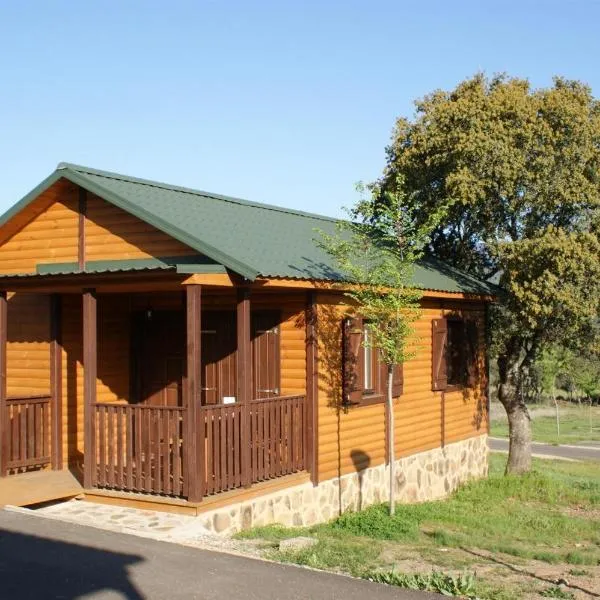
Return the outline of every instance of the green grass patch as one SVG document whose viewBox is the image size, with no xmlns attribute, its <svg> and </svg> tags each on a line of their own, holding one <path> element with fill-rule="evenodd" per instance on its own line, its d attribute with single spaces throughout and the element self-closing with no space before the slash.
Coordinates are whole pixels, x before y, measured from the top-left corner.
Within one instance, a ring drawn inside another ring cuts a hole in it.
<svg viewBox="0 0 600 600">
<path fill-rule="evenodd" d="M 328 523 L 301 530 L 276 526 L 259 528 L 243 533 L 241 537 L 261 538 L 275 545 L 282 539 L 299 535 L 312 535 L 320 540 L 319 545 L 287 559 L 317 567 L 329 568 L 335 564 L 354 573 L 354 565 L 372 557 L 378 546 L 372 542 L 391 542 L 406 545 L 475 549 L 506 554 L 524 559 L 537 559 L 551 564 L 600 565 L 600 519 L 586 516 L 586 511 L 600 509 L 600 466 L 596 463 L 562 463 L 558 461 L 534 461 L 534 470 L 526 476 L 504 476 L 505 456 L 490 455 L 490 478 L 465 485 L 446 500 L 419 504 L 397 506 L 395 517 L 389 518 L 387 505 L 377 505 L 356 513 L 348 512 Z M 362 540 L 369 540 L 365 548 Z"/>
<path fill-rule="evenodd" d="M 476 593 L 475 575 L 471 573 L 464 573 L 456 575 L 452 575 L 437 571 L 433 571 L 429 573 L 405 574 L 393 570 L 384 572 L 376 571 L 372 573 L 365 573 L 363 577 L 372 581 L 414 590 L 419 590 L 433 592 L 448 596 L 474 597 Z"/>
<path fill-rule="evenodd" d="M 600 442 L 600 406 L 592 406 L 592 425 L 590 429 L 590 407 L 583 405 L 581 407 L 573 405 L 561 406 L 560 415 L 560 435 L 557 435 L 556 419 L 554 415 L 536 416 L 534 408 L 532 412 L 532 435 L 534 441 L 543 442 L 551 444 L 569 444 L 588 441 Z M 491 421 L 491 435 L 495 437 L 508 437 L 509 433 L 507 421 L 505 417 Z"/>
</svg>

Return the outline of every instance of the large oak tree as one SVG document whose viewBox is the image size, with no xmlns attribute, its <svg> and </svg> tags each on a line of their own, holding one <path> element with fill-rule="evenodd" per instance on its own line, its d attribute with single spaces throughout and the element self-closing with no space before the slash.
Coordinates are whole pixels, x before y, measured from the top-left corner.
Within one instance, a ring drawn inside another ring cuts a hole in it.
<svg viewBox="0 0 600 600">
<path fill-rule="evenodd" d="M 443 207 L 448 217 L 433 233 L 429 252 L 482 278 L 495 280 L 503 290 L 497 309 L 493 311 L 493 348 L 498 370 L 498 398 L 507 411 L 510 429 L 509 472 L 525 472 L 531 468 L 530 423 L 524 395 L 531 366 L 544 348 L 555 342 L 574 346 L 586 343 L 593 332 L 600 299 L 600 105 L 584 83 L 557 78 L 548 89 L 532 89 L 527 80 L 499 76 L 489 79 L 480 74 L 461 83 L 452 91 L 436 91 L 418 102 L 414 119 L 399 118 L 387 154 L 389 159 L 381 187 L 390 190 L 402 176 L 412 214 L 420 214 L 422 219 Z"/>
</svg>

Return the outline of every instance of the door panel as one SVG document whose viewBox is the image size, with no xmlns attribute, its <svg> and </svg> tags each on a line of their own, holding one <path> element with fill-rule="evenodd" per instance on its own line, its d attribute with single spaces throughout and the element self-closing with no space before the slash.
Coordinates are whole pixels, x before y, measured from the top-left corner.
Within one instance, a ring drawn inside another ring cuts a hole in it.
<svg viewBox="0 0 600 600">
<path fill-rule="evenodd" d="M 136 390 L 134 397 L 138 402 L 158 406 L 183 406 L 183 381 L 185 365 L 185 320 L 183 311 L 153 311 L 149 313 L 138 313 L 133 317 L 134 329 L 132 347 L 136 353 L 134 364 L 136 365 L 134 376 Z"/>
<path fill-rule="evenodd" d="M 236 397 L 236 340 L 235 313 L 231 311 L 205 311 L 202 316 L 202 347 L 201 351 L 202 371 L 202 405 L 223 403 L 223 398 L 227 396 Z"/>
<path fill-rule="evenodd" d="M 279 333 L 280 315 L 279 311 L 261 311 L 252 314 L 252 399 L 259 399 L 280 396 L 280 338 Z"/>
</svg>

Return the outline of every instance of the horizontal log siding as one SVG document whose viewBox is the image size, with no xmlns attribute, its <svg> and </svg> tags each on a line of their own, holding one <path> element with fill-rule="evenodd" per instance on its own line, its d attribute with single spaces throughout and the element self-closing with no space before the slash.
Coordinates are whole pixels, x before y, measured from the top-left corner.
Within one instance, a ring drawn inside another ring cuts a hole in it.
<svg viewBox="0 0 600 600">
<path fill-rule="evenodd" d="M 348 410 L 341 409 L 341 321 L 346 309 L 339 299 L 330 294 L 318 294 L 317 299 L 317 319 L 319 368 L 318 397 L 318 469 L 320 481 L 336 477 L 356 470 L 355 461 L 359 469 L 376 466 L 385 460 L 385 413 L 383 404 L 352 408 Z"/>
<path fill-rule="evenodd" d="M 74 186 L 60 180 L 39 196 L 34 203 L 24 210 L 22 215 L 18 215 L 19 230 L 0 244 L 0 273 L 6 274 L 35 272 L 37 263 L 77 262 L 78 250 L 78 214 L 76 190 Z M 4 227 L 14 227 L 13 222 Z"/>
<path fill-rule="evenodd" d="M 50 327 L 49 296 L 45 295 L 25 294 L 8 294 L 7 367 L 7 396 L 22 396 L 46 394 L 50 394 Z"/>
<path fill-rule="evenodd" d="M 282 321 L 280 327 L 281 386 L 279 396 L 297 395 L 306 395 L 306 357 L 304 311 L 304 303 L 295 299 L 281 300 L 280 306 L 282 310 Z"/>
<path fill-rule="evenodd" d="M 404 365 L 404 392 L 399 401 L 395 401 L 395 449 L 397 457 L 418 453 L 449 443 L 487 432 L 488 421 L 485 401 L 484 320 L 483 304 L 451 303 L 445 300 L 424 300 L 422 317 L 415 325 L 415 336 L 411 343 L 417 355 Z M 357 467 L 375 466 L 385 461 L 385 408 L 383 403 L 371 406 L 340 408 L 341 391 L 341 332 L 340 323 L 347 307 L 330 293 L 323 293 L 318 295 L 319 365 L 318 466 L 320 481 L 355 471 Z M 479 328 L 479 348 L 480 388 L 470 390 L 445 393 L 445 408 L 442 403 L 442 392 L 432 392 L 431 335 L 432 319 L 456 313 L 477 320 Z"/>
<path fill-rule="evenodd" d="M 127 402 L 130 394 L 130 330 L 129 295 L 112 294 L 98 296 L 98 366 L 97 389 L 97 403 Z"/>
<path fill-rule="evenodd" d="M 111 260 L 134 259 L 198 254 L 197 252 L 150 225 L 94 195 L 88 194 L 85 248 L 86 260 Z"/>
</svg>

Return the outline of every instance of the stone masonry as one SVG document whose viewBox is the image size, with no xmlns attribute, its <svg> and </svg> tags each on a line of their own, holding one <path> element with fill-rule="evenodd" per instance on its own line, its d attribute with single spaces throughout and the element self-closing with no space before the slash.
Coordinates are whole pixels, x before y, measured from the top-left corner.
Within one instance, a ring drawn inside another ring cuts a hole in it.
<svg viewBox="0 0 600 600">
<path fill-rule="evenodd" d="M 201 514 L 197 518 L 206 530 L 222 535 L 229 535 L 248 528 L 277 523 L 287 526 L 308 526 L 327 521 L 348 510 L 359 510 L 373 504 L 387 501 L 389 494 L 389 467 L 383 464 L 360 472 L 321 482 L 317 487 L 310 482 Z M 487 435 L 483 435 L 396 460 L 395 495 L 398 502 L 411 503 L 438 499 L 446 496 L 465 481 L 486 476 L 488 471 L 488 454 Z"/>
</svg>

